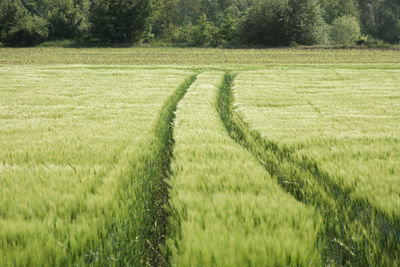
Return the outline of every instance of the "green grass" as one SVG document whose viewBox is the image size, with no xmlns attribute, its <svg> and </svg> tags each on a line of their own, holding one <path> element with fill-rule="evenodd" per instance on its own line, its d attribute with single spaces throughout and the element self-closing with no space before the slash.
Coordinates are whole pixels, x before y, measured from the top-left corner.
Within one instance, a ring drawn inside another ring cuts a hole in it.
<svg viewBox="0 0 400 267">
<path fill-rule="evenodd" d="M 399 143 L 400 123 L 398 110 L 399 82 L 399 70 L 375 70 L 317 69 L 313 70 L 297 68 L 279 68 L 272 70 L 240 73 L 234 84 L 236 119 L 247 134 L 245 142 L 275 176 L 284 187 L 301 201 L 320 208 L 330 218 L 325 221 L 326 230 L 324 235 L 331 240 L 333 248 L 327 251 L 327 258 L 334 259 L 338 253 L 331 253 L 338 242 L 344 249 L 338 260 L 340 264 L 375 265 L 399 265 L 398 261 L 400 230 L 398 178 L 399 169 L 397 163 L 400 157 Z M 286 178 L 293 186 L 284 185 Z M 334 227 L 343 226 L 342 230 Z"/>
<path fill-rule="evenodd" d="M 400 53 L 396 50 L 373 50 L 367 49 L 363 50 L 349 49 L 296 49 L 292 48 L 270 49 L 219 49 L 197 48 L 190 49 L 180 48 L 61 48 L 39 47 L 37 48 L 0 48 L 0 65 L 11 64 L 34 64 L 36 65 L 79 64 L 124 65 L 160 65 L 191 66 L 214 65 L 229 67 L 244 66 L 251 67 L 263 65 L 280 64 L 286 64 L 288 65 L 299 64 L 379 64 L 400 63 Z"/>
<path fill-rule="evenodd" d="M 173 121 L 177 104 L 181 100 L 188 88 L 196 80 L 196 75 L 191 75 L 178 87 L 174 94 L 170 96 L 161 109 L 154 127 L 151 133 L 146 135 L 147 140 L 136 147 L 136 155 L 130 155 L 128 159 L 129 165 L 125 165 L 123 179 L 120 183 L 119 194 L 120 208 L 109 229 L 109 238 L 102 241 L 101 246 L 97 248 L 96 254 L 91 256 L 87 263 L 103 266 L 105 265 L 132 266 L 150 265 L 154 266 L 165 265 L 165 240 L 167 219 L 164 207 L 168 200 L 168 189 L 165 180 L 169 172 L 173 143 L 172 135 L 173 131 Z"/>
<path fill-rule="evenodd" d="M 121 69 L 117 70 L 95 69 L 84 67 L 64 67 L 58 68 L 17 66 L 4 68 L 0 74 L 0 104 L 1 108 L 0 151 L 0 261 L 4 266 L 13 265 L 21 266 L 30 265 L 65 265 L 87 261 L 100 245 L 101 237 L 107 235 L 108 226 L 118 217 L 123 218 L 127 216 L 121 203 L 127 199 L 120 199 L 118 192 L 120 185 L 126 181 L 132 173 L 132 163 L 137 167 L 142 164 L 140 155 L 146 152 L 152 139 L 152 129 L 158 125 L 157 116 L 163 104 L 190 72 L 173 70 L 137 70 Z M 111 255 L 118 260 L 119 255 Z"/>
<path fill-rule="evenodd" d="M 349 265 L 354 266 L 398 266 L 400 250 L 400 191 L 399 186 L 400 134 L 400 52 L 395 50 L 259 49 L 95 48 L 38 47 L 34 48 L 0 48 L 0 266 L 209 266 L 246 266 L 250 265 L 295 266 Z"/>
<path fill-rule="evenodd" d="M 299 157 L 306 155 L 316 161 L 322 169 L 334 175 L 337 182 L 354 189 L 353 194 L 359 198 L 366 198 L 369 202 L 389 215 L 400 216 L 400 189 L 397 185 L 400 166 L 397 161 L 400 157 L 400 119 L 399 98 L 400 70 L 334 70 L 275 69 L 275 70 L 239 74 L 235 87 L 238 111 L 242 113 L 245 121 L 250 122 L 250 127 L 260 132 L 262 136 L 282 146 L 293 147 Z"/>
<path fill-rule="evenodd" d="M 321 221 L 319 216 L 312 207 L 306 207 L 281 190 L 253 156 L 230 139 L 219 117 L 217 106 L 218 86 L 222 80 L 222 73 L 207 72 L 200 75 L 178 107 L 174 133 L 175 146 L 170 179 L 170 225 L 171 229 L 168 243 L 171 252 L 170 261 L 173 266 L 230 266 L 259 265 L 277 266 L 321 265 L 321 251 L 317 244 L 317 235 Z"/>
</svg>

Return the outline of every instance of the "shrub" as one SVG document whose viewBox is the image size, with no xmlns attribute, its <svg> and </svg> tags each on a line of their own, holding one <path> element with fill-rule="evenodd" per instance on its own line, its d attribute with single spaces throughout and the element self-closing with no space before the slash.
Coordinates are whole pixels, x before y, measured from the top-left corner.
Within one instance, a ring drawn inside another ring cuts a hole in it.
<svg viewBox="0 0 400 267">
<path fill-rule="evenodd" d="M 31 16 L 20 1 L 5 0 L 0 5 L 0 31 L 1 35 L 0 40 L 5 44 L 9 46 L 34 45 L 44 41 L 48 36 L 48 25 L 45 19 L 37 16 Z"/>
<path fill-rule="evenodd" d="M 372 1 L 368 0 L 320 0 L 322 8 L 324 9 L 324 18 L 327 23 L 332 24 L 335 19 L 339 17 L 345 16 L 349 16 L 358 17 L 362 14 L 360 14 L 359 3 L 364 4 Z"/>
<path fill-rule="evenodd" d="M 147 28 L 147 20 L 150 14 L 150 0 L 93 0 L 89 19 L 91 24 L 90 31 L 93 37 L 97 38 L 102 41 L 115 43 L 128 42 L 134 42 L 139 40 L 143 35 Z"/>
<path fill-rule="evenodd" d="M 2 40 L 6 45 L 13 46 L 29 46 L 33 45 L 38 44 L 46 40 L 48 36 L 48 24 L 46 20 L 40 17 L 36 16 L 26 16 L 18 22 L 18 24 L 11 28 L 4 36 Z"/>
<path fill-rule="evenodd" d="M 335 44 L 349 44 L 354 43 L 359 39 L 361 35 L 360 31 L 360 27 L 359 23 L 357 19 L 351 16 L 344 16 L 334 20 L 331 26 L 330 31 L 330 37 L 331 41 Z"/>
<path fill-rule="evenodd" d="M 288 45 L 291 43 L 295 43 L 308 45 L 317 43 L 321 41 L 321 35 L 323 34 L 324 22 L 322 18 L 322 10 L 317 0 L 256 0 L 254 4 L 248 11 L 240 29 L 242 40 L 245 43 L 266 45 L 271 46 Z"/>
<path fill-rule="evenodd" d="M 218 28 L 211 22 L 207 21 L 207 17 L 204 13 L 197 21 L 196 25 L 187 24 L 182 26 L 178 28 L 178 33 L 172 42 L 182 45 L 197 47 L 203 47 L 214 46 L 218 45 Z"/>
<path fill-rule="evenodd" d="M 306 45 L 310 45 L 318 43 L 324 43 L 326 38 L 325 39 L 325 35 L 326 25 L 323 19 L 323 11 L 320 6 L 317 0 L 309 0 L 305 1 L 299 0 L 289 0 L 290 12 L 289 26 L 290 30 L 289 33 L 291 41 L 299 44 Z"/>
<path fill-rule="evenodd" d="M 220 45 L 225 46 L 229 45 L 233 43 L 237 37 L 237 22 L 230 14 L 226 15 L 221 24 L 218 30 L 217 36 L 215 37 L 216 45 Z"/>
<path fill-rule="evenodd" d="M 27 11 L 21 3 L 20 1 L 5 0 L 1 2 L 0 3 L 0 37 L 3 38 L 11 28 L 15 27 L 19 22 L 21 19 L 28 15 Z"/>
<path fill-rule="evenodd" d="M 189 45 L 192 46 L 204 46 L 204 47 L 212 45 L 217 31 L 216 27 L 210 22 L 207 19 L 207 17 L 204 13 L 199 19 L 197 22 L 197 25 L 193 26 L 189 37 Z"/>
<path fill-rule="evenodd" d="M 47 19 L 49 23 L 49 33 L 51 37 L 60 38 L 65 38 L 69 39 L 78 36 L 80 36 L 83 30 L 82 27 L 84 19 L 82 12 L 79 7 L 80 6 L 75 6 L 74 1 L 70 0 L 59 0 L 52 9 L 48 13 Z"/>
<path fill-rule="evenodd" d="M 400 39 L 400 5 L 398 0 L 385 0 L 380 3 L 379 9 L 378 7 L 377 12 L 376 18 L 377 32 L 377 37 L 383 40 L 392 44 L 399 43 Z"/>
<path fill-rule="evenodd" d="M 289 19 L 288 15 L 289 5 L 287 0 L 257 0 L 254 4 L 248 11 L 240 30 L 243 42 L 247 44 L 255 44 L 270 45 L 274 46 L 288 44 L 290 40 L 288 33 L 288 29 Z"/>
</svg>

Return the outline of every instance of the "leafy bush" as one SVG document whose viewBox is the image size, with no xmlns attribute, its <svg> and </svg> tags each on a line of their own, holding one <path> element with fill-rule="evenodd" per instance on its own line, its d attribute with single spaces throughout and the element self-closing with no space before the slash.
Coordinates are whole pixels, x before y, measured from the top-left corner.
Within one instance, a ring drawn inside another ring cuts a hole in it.
<svg viewBox="0 0 400 267">
<path fill-rule="evenodd" d="M 290 41 L 288 34 L 289 17 L 288 16 L 289 5 L 288 0 L 278 1 L 280 0 L 259 0 L 255 2 L 253 7 L 249 9 L 241 28 L 242 43 L 253 44 L 272 45 L 272 46 L 288 44 Z"/>
<path fill-rule="evenodd" d="M 150 0 L 93 0 L 91 7 L 91 11 L 89 19 L 91 23 L 90 31 L 93 37 L 100 39 L 102 41 L 116 43 L 138 41 L 146 30 L 147 28 L 147 20 L 150 14 Z"/>
<path fill-rule="evenodd" d="M 326 38 L 325 34 L 326 30 L 326 25 L 323 19 L 323 11 L 320 6 L 317 0 L 309 0 L 305 1 L 299 0 L 289 0 L 290 11 L 290 15 L 289 26 L 290 30 L 289 32 L 291 41 L 299 44 L 306 45 L 310 45 L 318 43 L 324 43 Z"/>
<path fill-rule="evenodd" d="M 322 8 L 324 9 L 324 18 L 327 23 L 331 24 L 336 18 L 344 16 L 348 16 L 359 17 L 360 13 L 359 6 L 357 2 L 359 2 L 363 4 L 370 2 L 367 0 L 361 0 L 357 1 L 351 0 L 320 0 Z"/>
<path fill-rule="evenodd" d="M 271 46 L 287 45 L 291 43 L 305 44 L 307 45 L 317 43 L 321 41 L 321 35 L 323 34 L 324 22 L 322 18 L 322 10 L 317 0 L 256 0 L 253 6 L 249 9 L 240 29 L 243 43 L 252 44 L 257 44 Z"/>
<path fill-rule="evenodd" d="M 378 38 L 390 43 L 395 44 L 400 42 L 400 5 L 398 0 L 383 0 L 377 10 L 376 21 L 377 29 L 376 34 Z"/>
<path fill-rule="evenodd" d="M 20 1 L 5 0 L 1 2 L 0 3 L 0 36 L 3 40 L 3 38 L 11 28 L 16 26 L 21 19 L 28 15 L 28 13 Z"/>
<path fill-rule="evenodd" d="M 83 30 L 82 25 L 83 27 L 84 15 L 80 9 L 78 5 L 76 7 L 73 0 L 59 0 L 55 5 L 48 13 L 47 19 L 49 23 L 50 36 L 58 38 L 71 38 L 82 35 Z"/>
<path fill-rule="evenodd" d="M 359 40 L 361 34 L 360 31 L 360 27 L 359 23 L 357 19 L 351 16 L 344 16 L 334 20 L 331 26 L 330 31 L 330 37 L 331 41 L 335 44 L 349 44 L 354 43 L 358 40 Z"/>
<path fill-rule="evenodd" d="M 191 46 L 204 46 L 204 47 L 212 45 L 217 31 L 216 27 L 210 22 L 208 22 L 207 17 L 204 13 L 199 19 L 197 22 L 197 25 L 193 26 L 190 33 L 189 40 L 188 44 Z"/>
<path fill-rule="evenodd" d="M 9 46 L 34 45 L 44 41 L 48 36 L 48 25 L 46 20 L 40 17 L 30 15 L 20 1 L 12 1 L 6 0 L 0 4 L 0 28 L 1 36 L 0 40 L 5 44 Z"/>
<path fill-rule="evenodd" d="M 359 39 L 355 43 L 361 47 L 375 48 L 386 49 L 391 47 L 391 44 L 388 43 L 379 39 L 377 39 L 370 35 L 361 35 Z"/>
<path fill-rule="evenodd" d="M 40 17 L 36 16 L 26 16 L 21 20 L 19 21 L 17 25 L 11 28 L 4 36 L 2 41 L 7 45 L 12 46 L 21 46 L 19 45 L 25 46 L 25 45 L 29 46 L 33 45 L 38 44 L 46 40 L 48 36 L 48 24 L 46 20 Z"/>
<path fill-rule="evenodd" d="M 221 25 L 217 26 L 213 22 L 208 21 L 207 17 L 204 13 L 197 21 L 196 25 L 189 24 L 178 27 L 172 35 L 172 43 L 180 45 L 196 47 L 207 47 L 226 46 L 231 44 L 235 41 L 237 34 L 236 26 L 236 22 L 229 14 L 222 19 Z"/>
<path fill-rule="evenodd" d="M 215 36 L 216 44 L 219 45 L 226 46 L 231 44 L 236 41 L 237 35 L 237 22 L 229 13 L 223 20 L 221 24 L 218 28 L 218 32 L 216 38 Z"/>
</svg>

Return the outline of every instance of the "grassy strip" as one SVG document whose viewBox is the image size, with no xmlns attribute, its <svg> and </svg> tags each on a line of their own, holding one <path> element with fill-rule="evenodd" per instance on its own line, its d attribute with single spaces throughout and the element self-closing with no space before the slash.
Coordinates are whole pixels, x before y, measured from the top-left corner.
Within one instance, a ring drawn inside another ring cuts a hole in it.
<svg viewBox="0 0 400 267">
<path fill-rule="evenodd" d="M 312 207 L 307 207 L 283 191 L 272 179 L 252 154 L 236 143 L 228 136 L 219 116 L 217 108 L 218 85 L 223 77 L 223 72 L 207 72 L 200 75 L 178 106 L 174 132 L 175 145 L 170 180 L 170 225 L 168 244 L 170 251 L 170 264 L 174 266 L 321 266 L 321 251 L 316 237 L 320 227 L 321 219 Z"/>
<path fill-rule="evenodd" d="M 226 73 L 219 100 L 219 109 L 222 120 L 231 137 L 250 151 L 258 158 L 261 163 L 286 191 L 290 193 L 298 200 L 306 204 L 317 207 L 323 214 L 325 229 L 319 234 L 325 245 L 324 256 L 327 264 L 335 263 L 340 265 L 373 266 L 399 266 L 400 236 L 400 220 L 395 217 L 390 217 L 370 205 L 367 201 L 351 197 L 352 189 L 341 187 L 326 173 L 319 168 L 317 164 L 305 156 L 300 159 L 289 149 L 278 145 L 262 138 L 258 132 L 250 130 L 248 126 L 238 114 L 234 112 L 232 86 L 234 75 Z"/>
<path fill-rule="evenodd" d="M 196 79 L 196 75 L 191 75 L 178 87 L 176 91 L 166 102 L 163 106 L 156 122 L 152 135 L 142 142 L 141 149 L 137 149 L 142 152 L 128 160 L 128 168 L 120 174 L 122 180 L 119 191 L 119 206 L 115 216 L 114 224 L 110 226 L 110 230 L 101 247 L 87 255 L 86 264 L 96 265 L 129 266 L 157 266 L 166 264 L 164 257 L 166 220 L 164 208 L 168 198 L 168 190 L 165 180 L 169 173 L 173 144 L 173 122 L 177 104 L 183 97 L 190 86 Z"/>
<path fill-rule="evenodd" d="M 187 66 L 200 65 L 246 65 L 287 64 L 291 65 L 296 64 L 341 64 L 345 63 L 360 64 L 398 64 L 400 61 L 400 51 L 361 49 L 363 50 L 351 49 L 306 49 L 286 48 L 264 49 L 232 49 L 198 48 L 78 48 L 64 48 L 38 47 L 36 48 L 0 48 L 0 64 L 35 64 L 47 65 L 58 64 L 89 64 L 112 65 L 183 65 Z"/>
</svg>

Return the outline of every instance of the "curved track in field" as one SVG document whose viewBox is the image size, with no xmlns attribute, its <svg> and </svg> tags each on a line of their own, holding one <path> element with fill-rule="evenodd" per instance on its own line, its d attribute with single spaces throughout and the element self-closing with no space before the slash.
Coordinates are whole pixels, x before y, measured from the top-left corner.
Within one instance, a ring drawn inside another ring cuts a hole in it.
<svg viewBox="0 0 400 267">
<path fill-rule="evenodd" d="M 297 200 L 309 205 L 316 206 L 321 213 L 324 220 L 325 229 L 319 233 L 324 247 L 324 257 L 327 265 L 334 263 L 338 265 L 365 266 L 399 266 L 400 244 L 400 217 L 390 217 L 363 199 L 358 199 L 351 196 L 352 188 L 346 188 L 337 184 L 327 173 L 320 169 L 317 163 L 305 156 L 301 159 L 296 158 L 290 148 L 280 146 L 268 140 L 263 139 L 259 133 L 249 128 L 247 124 L 238 114 L 234 112 L 232 86 L 235 75 L 227 73 L 224 78 L 224 82 L 220 89 L 220 93 L 218 97 L 218 107 L 221 118 L 230 137 L 251 152 L 286 191 L 293 195 Z"/>
<path fill-rule="evenodd" d="M 116 219 L 113 225 L 109 226 L 108 236 L 104 238 L 103 243 L 100 248 L 86 259 L 86 264 L 97 266 L 158 266 L 167 265 L 164 258 L 164 251 L 167 219 L 164 207 L 168 200 L 168 186 L 165 180 L 169 173 L 174 142 L 173 137 L 173 123 L 177 106 L 179 102 L 184 96 L 191 85 L 198 76 L 195 74 L 188 77 L 165 102 L 159 114 L 150 140 L 144 144 L 145 152 L 131 162 L 130 170 L 126 170 L 129 179 L 122 182 L 119 198 L 121 205 L 122 213 L 128 215 Z"/>
<path fill-rule="evenodd" d="M 225 73 L 211 71 L 202 73 L 190 88 L 182 101 L 178 105 L 174 131 L 175 142 L 171 167 L 171 174 L 168 180 L 170 187 L 168 208 L 170 217 L 168 229 L 168 263 L 172 266 L 322 266 L 322 248 L 318 245 L 318 233 L 322 226 L 322 219 L 313 207 L 305 205 L 280 188 L 254 156 L 247 150 L 230 138 L 220 118 L 217 106 L 218 93 Z"/>
</svg>

